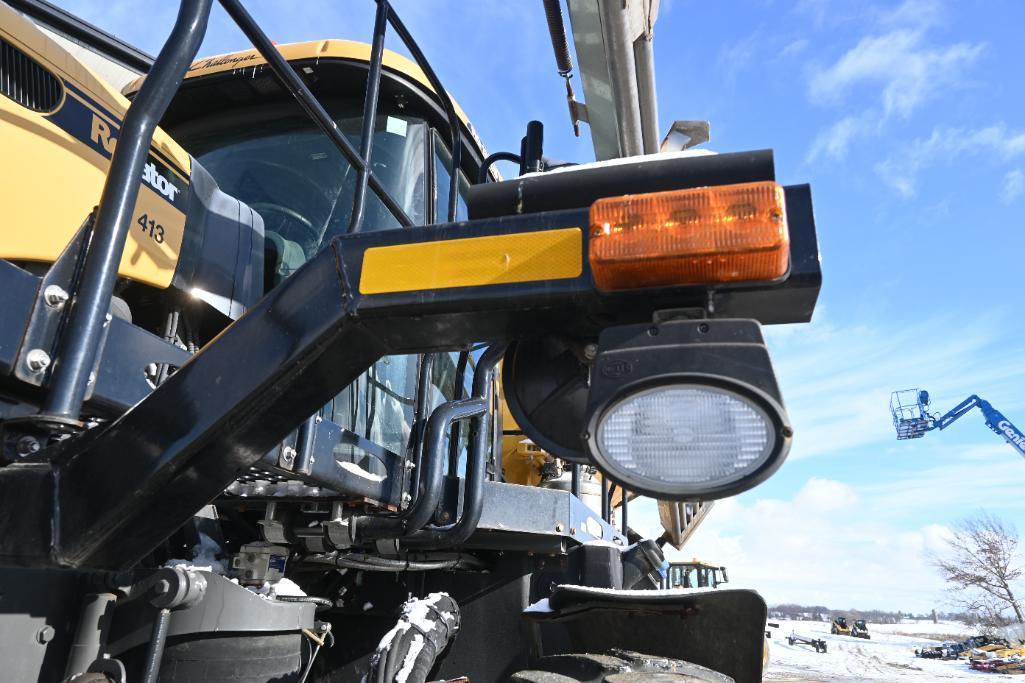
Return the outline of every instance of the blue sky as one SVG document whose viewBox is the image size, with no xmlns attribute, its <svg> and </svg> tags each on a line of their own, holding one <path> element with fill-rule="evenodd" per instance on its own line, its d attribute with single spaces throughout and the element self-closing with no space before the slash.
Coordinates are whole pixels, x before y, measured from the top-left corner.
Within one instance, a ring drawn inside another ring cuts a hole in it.
<svg viewBox="0 0 1025 683">
<path fill-rule="evenodd" d="M 720 503 L 685 553 L 729 565 L 735 583 L 758 587 L 770 601 L 820 602 L 832 606 L 919 610 L 948 607 L 925 553 L 939 550 L 951 522 L 984 508 L 1025 529 L 1025 464 L 973 414 L 945 432 L 912 442 L 895 442 L 887 410 L 890 390 L 919 386 L 930 389 L 936 408 L 948 408 L 977 392 L 1025 427 L 1022 270 L 1025 265 L 1025 90 L 1023 84 L 1025 4 L 1013 0 L 963 3 L 917 0 L 871 3 L 812 0 L 717 3 L 662 0 L 655 45 L 661 128 L 675 119 L 708 119 L 712 129 L 711 149 L 724 152 L 771 147 L 775 150 L 778 178 L 785 183 L 812 183 L 825 279 L 813 324 L 768 330 L 770 345 L 797 433 L 791 457 L 774 479 L 739 497 Z M 589 140 L 573 138 L 539 2 L 410 0 L 395 4 L 449 89 L 467 112 L 490 150 L 516 150 L 528 119 L 545 122 L 547 155 L 578 162 L 591 159 Z M 329 37 L 368 40 L 373 2 L 246 3 L 278 43 Z M 150 0 L 78 0 L 62 5 L 154 54 L 163 38 L 153 27 L 172 25 L 174 9 Z M 249 47 L 217 7 L 202 54 L 215 54 Z M 630 519 L 652 531 L 657 522 L 650 506 L 640 506 Z"/>
</svg>

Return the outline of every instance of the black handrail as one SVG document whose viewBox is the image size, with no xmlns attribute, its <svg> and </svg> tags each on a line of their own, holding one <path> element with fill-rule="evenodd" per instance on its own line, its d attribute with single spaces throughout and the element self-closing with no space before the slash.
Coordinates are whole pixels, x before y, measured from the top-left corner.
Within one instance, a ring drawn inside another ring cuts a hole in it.
<svg viewBox="0 0 1025 683">
<path fill-rule="evenodd" d="M 61 339 L 41 414 L 46 416 L 75 419 L 79 417 L 97 356 L 122 256 L 124 251 L 139 190 L 143 168 L 148 157 L 154 131 L 181 83 L 199 48 L 206 30 L 212 0 L 183 0 L 174 26 L 134 101 L 126 112 L 96 212 L 95 224 L 84 261 L 81 278 L 74 291 L 67 325 Z"/>
<path fill-rule="evenodd" d="M 451 426 L 455 421 L 474 418 L 484 413 L 488 406 L 488 401 L 474 398 L 448 402 L 435 409 L 428 420 L 424 439 L 425 449 L 423 459 L 422 490 L 406 511 L 407 517 L 359 517 L 355 527 L 355 534 L 359 543 L 385 538 L 400 538 L 420 530 L 428 523 L 440 502 L 443 486 L 446 441 Z"/>
<path fill-rule="evenodd" d="M 414 224 L 372 171 L 365 160 L 345 137 L 329 114 L 243 6 L 239 0 L 218 0 L 222 6 L 266 61 L 268 66 L 286 89 L 346 158 L 356 170 L 366 172 L 369 185 L 404 228 Z"/>
<path fill-rule="evenodd" d="M 423 529 L 401 540 L 401 545 L 405 548 L 423 549 L 456 546 L 466 541 L 476 529 L 483 511 L 484 487 L 490 440 L 489 418 L 495 411 L 486 409 L 474 422 L 474 431 L 468 456 L 464 484 L 463 509 L 459 518 L 455 523 L 445 527 Z M 475 369 L 473 384 L 473 398 L 484 402 L 486 408 L 491 407 L 491 396 L 497 365 L 504 355 L 508 343 L 491 345 L 481 357 Z"/>
<path fill-rule="evenodd" d="M 348 232 L 358 232 L 361 226 L 365 208 L 366 192 L 368 182 L 380 87 L 385 35 L 388 21 L 389 7 L 387 2 L 378 2 L 375 21 L 362 124 L 361 135 L 360 154 L 365 163 L 358 172 L 349 227 Z"/>
</svg>

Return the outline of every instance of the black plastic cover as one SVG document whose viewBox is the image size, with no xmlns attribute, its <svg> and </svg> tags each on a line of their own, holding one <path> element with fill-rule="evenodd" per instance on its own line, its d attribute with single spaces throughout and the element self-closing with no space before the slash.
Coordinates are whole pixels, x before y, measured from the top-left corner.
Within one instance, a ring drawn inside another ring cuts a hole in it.
<svg viewBox="0 0 1025 683">
<path fill-rule="evenodd" d="M 247 205 L 220 190 L 213 177 L 193 158 L 189 190 L 187 218 L 181 254 L 172 284 L 204 301 L 231 319 L 236 319 L 263 295 L 264 271 L 264 227 L 262 218 Z"/>
<path fill-rule="evenodd" d="M 769 150 L 700 156 L 634 157 L 581 169 L 569 169 L 520 177 L 504 182 L 479 184 L 471 187 L 467 199 L 469 218 L 474 219 L 588 207 L 596 200 L 605 197 L 751 182 L 775 180 L 773 153 Z"/>
</svg>

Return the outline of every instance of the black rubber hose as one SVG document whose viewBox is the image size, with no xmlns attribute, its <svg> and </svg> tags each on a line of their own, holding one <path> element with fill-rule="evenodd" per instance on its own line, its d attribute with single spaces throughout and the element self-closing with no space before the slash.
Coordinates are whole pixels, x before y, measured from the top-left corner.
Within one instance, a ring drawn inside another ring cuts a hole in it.
<svg viewBox="0 0 1025 683">
<path fill-rule="evenodd" d="M 277 595 L 274 599 L 281 602 L 296 603 L 311 603 L 316 605 L 316 611 L 321 611 L 332 608 L 334 605 L 330 599 L 314 596 L 285 596 Z"/>
<path fill-rule="evenodd" d="M 563 19 L 561 4 L 561 0 L 543 0 L 546 19 L 552 43 L 559 74 L 565 78 L 572 72 L 573 66 Z"/>
<path fill-rule="evenodd" d="M 487 157 L 482 163 L 478 173 L 478 184 L 488 182 L 489 178 L 489 170 L 492 165 L 498 161 L 507 161 L 519 164 L 521 163 L 521 156 L 510 152 L 496 152 Z"/>
<path fill-rule="evenodd" d="M 460 612 L 458 604 L 446 593 L 434 593 L 425 598 L 415 598 L 403 604 L 403 612 L 395 629 L 385 638 L 371 661 L 371 667 L 365 680 L 371 683 L 392 683 L 400 680 L 406 683 L 424 683 L 433 668 L 438 657 L 458 632 L 460 624 Z M 416 641 L 419 652 L 410 652 Z M 410 654 L 414 655 L 412 661 L 407 663 Z M 404 675 L 399 679 L 400 671 Z"/>
</svg>

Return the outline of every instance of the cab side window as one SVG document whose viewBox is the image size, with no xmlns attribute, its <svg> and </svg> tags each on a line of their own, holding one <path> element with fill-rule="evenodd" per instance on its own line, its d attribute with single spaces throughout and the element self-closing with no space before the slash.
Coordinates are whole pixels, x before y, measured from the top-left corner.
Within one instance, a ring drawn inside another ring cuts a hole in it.
<svg viewBox="0 0 1025 683">
<path fill-rule="evenodd" d="M 435 131 L 432 146 L 434 150 L 433 158 L 435 188 L 434 223 L 448 223 L 448 208 L 450 184 L 450 174 L 451 156 L 445 142 Z M 467 220 L 468 216 L 466 197 L 469 187 L 469 183 L 464 173 L 459 169 L 458 174 L 458 193 L 456 221 Z"/>
</svg>

